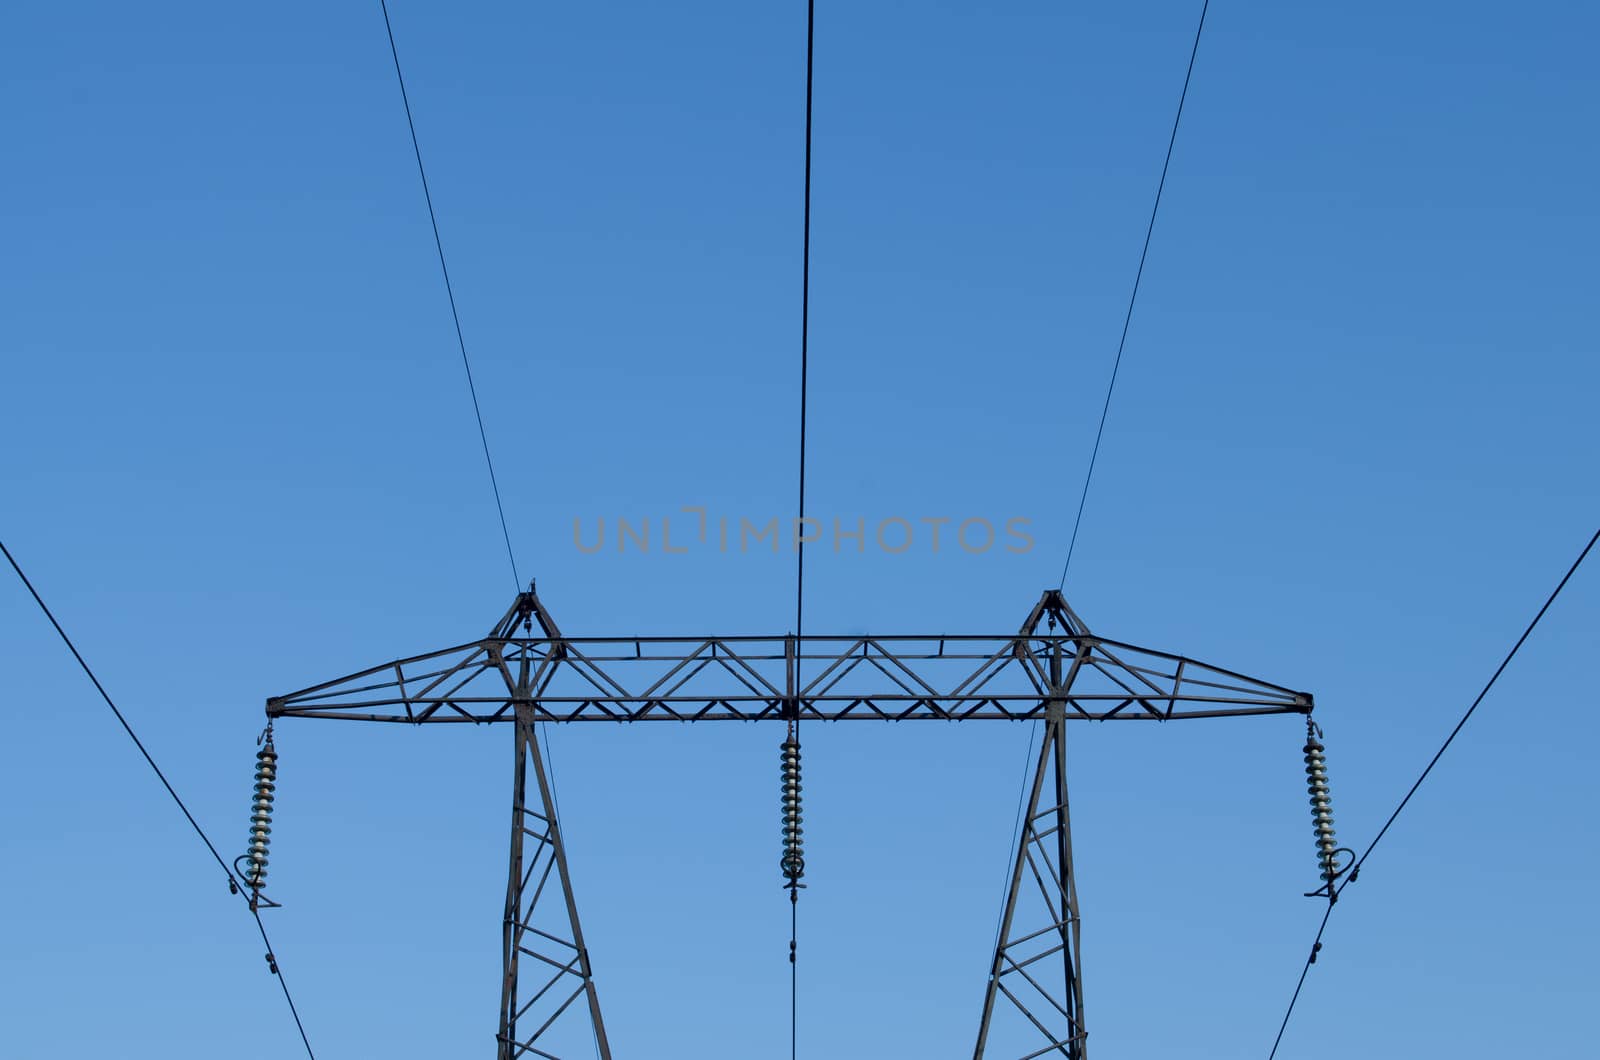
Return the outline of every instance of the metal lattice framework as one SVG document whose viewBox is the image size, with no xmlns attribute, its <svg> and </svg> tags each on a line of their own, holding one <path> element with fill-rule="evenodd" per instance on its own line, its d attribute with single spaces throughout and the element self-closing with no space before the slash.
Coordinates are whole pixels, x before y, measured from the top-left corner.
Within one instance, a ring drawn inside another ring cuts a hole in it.
<svg viewBox="0 0 1600 1060">
<path fill-rule="evenodd" d="M 1065 722 L 1076 719 L 1148 721 L 1312 713 L 1312 696 L 1186 658 L 1093 635 L 1057 590 L 1046 591 L 1015 635 L 564 637 L 531 587 L 484 639 L 395 661 L 266 701 L 269 718 L 318 718 L 419 725 L 505 722 L 514 726 L 516 749 L 510 869 L 505 918 L 504 970 L 498 1057 L 547 1056 L 552 1028 L 584 1019 L 602 1058 L 611 1055 L 538 740 L 539 725 L 557 723 L 667 721 L 776 721 L 1043 720 L 1045 728 L 986 991 L 974 1057 L 985 1057 L 992 1023 L 1005 1011 L 1032 1028 L 1038 1048 L 1024 1056 L 1086 1057 L 1077 900 L 1072 861 L 1065 761 Z M 530 764 L 538 800 L 527 798 Z M 525 966 L 543 970 L 523 984 Z"/>
</svg>

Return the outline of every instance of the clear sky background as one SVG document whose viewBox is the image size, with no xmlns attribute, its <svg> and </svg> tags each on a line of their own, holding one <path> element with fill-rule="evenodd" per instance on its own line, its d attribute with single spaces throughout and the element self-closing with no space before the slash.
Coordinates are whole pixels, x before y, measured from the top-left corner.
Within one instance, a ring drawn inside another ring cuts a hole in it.
<svg viewBox="0 0 1600 1060">
<path fill-rule="evenodd" d="M 1327 737 L 1340 839 L 1364 847 L 1597 524 L 1596 13 L 1585 3 L 1284 5 L 1222 0 L 1212 8 L 1067 594 L 1093 630 L 1314 692 Z M 242 847 L 264 697 L 488 632 L 513 593 L 377 3 L 225 5 L 9 4 L 0 31 L 3 269 L 0 531 L 227 856 Z M 660 518 L 687 504 L 757 521 L 792 514 L 795 488 L 804 4 L 426 4 L 397 0 L 392 10 L 518 558 L 567 633 L 786 632 L 793 622 L 792 556 L 577 552 L 572 521 Z M 1032 552 L 811 553 L 806 626 L 811 632 L 1010 632 L 1061 567 L 1199 3 L 861 3 L 818 11 L 809 501 L 819 517 L 1031 519 Z M 1581 572 L 1342 902 L 1280 1056 L 1592 1057 L 1595 684 L 1600 577 Z M 10 574 L 0 594 L 7 727 L 0 738 L 0 1008 L 10 1057 L 290 1057 L 300 1048 L 251 926 L 201 847 Z M 1098 1058 L 1265 1057 L 1320 914 L 1296 717 L 1160 726 L 1076 725 L 1070 735 L 1088 1025 Z M 414 730 L 285 722 L 268 925 L 321 1058 L 488 1056 L 496 1023 L 511 730 Z M 563 728 L 550 741 L 576 885 L 617 1056 L 736 1058 L 788 1055 L 788 914 L 778 870 L 777 726 Z M 801 909 L 801 1054 L 810 1057 L 958 1057 L 972 1047 L 1029 731 L 1025 725 L 813 726 L 806 735 L 808 885 Z"/>
</svg>

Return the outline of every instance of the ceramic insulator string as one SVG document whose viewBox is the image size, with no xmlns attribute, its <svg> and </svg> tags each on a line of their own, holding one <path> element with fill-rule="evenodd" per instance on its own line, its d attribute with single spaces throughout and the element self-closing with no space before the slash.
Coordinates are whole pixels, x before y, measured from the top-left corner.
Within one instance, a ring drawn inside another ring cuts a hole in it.
<svg viewBox="0 0 1600 1060">
<path fill-rule="evenodd" d="M 801 886 L 800 881 L 804 873 L 800 744 L 792 735 L 781 744 L 783 851 L 781 859 L 781 869 L 786 880 L 785 886 L 791 889 Z"/>
<path fill-rule="evenodd" d="M 1336 841 L 1324 747 L 1318 739 L 1315 726 L 1308 721 L 1308 733 L 1304 751 L 1305 768 L 1312 812 L 1321 878 L 1330 885 L 1338 877 L 1337 858 L 1338 845 Z"/>
<path fill-rule="evenodd" d="M 246 881 L 251 890 L 259 892 L 264 886 L 267 870 L 273 803 L 275 795 L 277 754 L 269 731 L 257 755 L 248 848 L 245 857 L 247 869 Z"/>
</svg>

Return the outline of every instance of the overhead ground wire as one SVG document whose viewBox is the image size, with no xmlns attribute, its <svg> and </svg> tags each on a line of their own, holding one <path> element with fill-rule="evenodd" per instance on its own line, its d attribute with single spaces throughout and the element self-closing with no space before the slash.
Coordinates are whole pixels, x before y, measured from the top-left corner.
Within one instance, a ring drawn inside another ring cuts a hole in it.
<svg viewBox="0 0 1600 1060">
<path fill-rule="evenodd" d="M 1066 558 L 1058 585 L 1063 589 L 1074 553 L 1115 389 L 1151 245 L 1155 225 L 1174 152 L 1176 140 L 1205 24 L 1210 0 L 1204 0 L 1196 30 L 1158 184 L 1144 237 L 1138 264 L 1126 310 L 1112 371 L 1107 387 L 1089 463 L 1085 475 Z"/>
<path fill-rule="evenodd" d="M 522 586 L 499 487 L 456 299 L 449 272 L 437 217 L 425 168 L 419 140 L 386 0 L 380 0 L 387 35 L 433 236 L 462 363 L 464 370 L 508 558 L 512 570 L 516 591 L 521 592 Z"/>
</svg>

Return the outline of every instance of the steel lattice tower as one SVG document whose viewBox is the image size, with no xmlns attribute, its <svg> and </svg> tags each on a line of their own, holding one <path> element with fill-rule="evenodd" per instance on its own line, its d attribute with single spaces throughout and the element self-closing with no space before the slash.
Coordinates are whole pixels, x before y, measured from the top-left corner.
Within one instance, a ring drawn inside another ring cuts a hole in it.
<svg viewBox="0 0 1600 1060">
<path fill-rule="evenodd" d="M 409 725 L 507 723 L 515 744 L 509 876 L 504 916 L 503 974 L 497 1053 L 499 1060 L 546 1056 L 554 1029 L 585 1020 L 603 1059 L 612 1057 L 538 736 L 542 725 L 658 721 L 1043 721 L 1044 725 L 976 1035 L 974 1060 L 985 1057 L 992 1027 L 1004 1017 L 1033 1035 L 1036 1046 L 1025 1058 L 1055 1055 L 1081 1060 L 1087 1056 L 1079 950 L 1080 920 L 1073 866 L 1065 752 L 1066 722 L 1077 720 L 1157 722 L 1250 715 L 1312 714 L 1312 696 L 1202 663 L 1092 634 L 1057 590 L 1046 590 L 1016 633 L 983 635 L 563 636 L 531 586 L 482 640 L 393 661 L 266 701 L 268 719 L 316 718 Z"/>
</svg>

